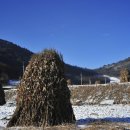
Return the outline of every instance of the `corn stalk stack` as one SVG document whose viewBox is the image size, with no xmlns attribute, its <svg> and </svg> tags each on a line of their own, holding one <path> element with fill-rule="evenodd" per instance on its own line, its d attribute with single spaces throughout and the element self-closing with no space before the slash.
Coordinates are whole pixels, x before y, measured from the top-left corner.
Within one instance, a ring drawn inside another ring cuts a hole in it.
<svg viewBox="0 0 130 130">
<path fill-rule="evenodd" d="M 68 87 L 67 88 L 67 83 L 65 78 L 64 75 L 64 63 L 61 55 L 59 54 L 54 50 L 44 50 L 42 53 L 34 55 L 31 59 L 29 65 L 27 66 L 22 79 L 19 86 L 18 85 L 17 101 L 17 105 L 16 109 L 12 118 L 9 122 L 7 126 L 9 127 L 16 126 L 44 126 L 42 127 L 57 125 L 67 123 L 73 123 L 75 122 L 75 118 L 72 107 L 70 101 L 70 91 Z"/>
</svg>

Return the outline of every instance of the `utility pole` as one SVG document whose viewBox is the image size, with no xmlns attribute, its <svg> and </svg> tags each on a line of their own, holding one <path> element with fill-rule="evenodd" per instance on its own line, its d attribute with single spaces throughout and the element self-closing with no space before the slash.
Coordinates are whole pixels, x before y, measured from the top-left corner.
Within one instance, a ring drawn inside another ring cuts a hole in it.
<svg viewBox="0 0 130 130">
<path fill-rule="evenodd" d="M 82 76 L 82 71 L 80 75 L 81 81 L 81 86 L 82 84 L 82 79 L 83 81 Z"/>
<path fill-rule="evenodd" d="M 91 85 L 91 79 L 89 77 L 89 85 Z"/>
<path fill-rule="evenodd" d="M 23 71 L 23 75 L 24 73 L 25 67 L 24 62 L 23 60 L 23 67 L 22 65 Z"/>
<path fill-rule="evenodd" d="M 106 83 L 106 76 L 105 78 L 105 85 Z"/>
</svg>

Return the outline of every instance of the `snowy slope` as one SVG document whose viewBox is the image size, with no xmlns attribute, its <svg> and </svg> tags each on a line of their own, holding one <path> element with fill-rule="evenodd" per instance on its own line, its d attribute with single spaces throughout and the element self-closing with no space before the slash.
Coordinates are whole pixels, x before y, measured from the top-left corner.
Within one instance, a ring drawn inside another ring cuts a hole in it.
<svg viewBox="0 0 130 130">
<path fill-rule="evenodd" d="M 120 83 L 120 79 L 116 77 L 112 77 L 107 75 L 104 75 L 102 76 L 110 79 L 110 83 Z"/>
</svg>

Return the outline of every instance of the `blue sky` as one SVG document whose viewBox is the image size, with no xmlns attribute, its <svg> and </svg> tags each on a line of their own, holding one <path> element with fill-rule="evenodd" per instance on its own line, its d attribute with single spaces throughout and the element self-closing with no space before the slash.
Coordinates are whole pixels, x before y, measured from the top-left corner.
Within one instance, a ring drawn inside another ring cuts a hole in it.
<svg viewBox="0 0 130 130">
<path fill-rule="evenodd" d="M 39 52 L 46 48 L 54 48 L 63 54 L 65 62 L 70 64 L 88 68 L 97 68 L 110 63 L 116 62 L 125 58 L 130 57 L 130 0 L 0 0 L 0 38 L 13 42 L 34 52 Z"/>
</svg>

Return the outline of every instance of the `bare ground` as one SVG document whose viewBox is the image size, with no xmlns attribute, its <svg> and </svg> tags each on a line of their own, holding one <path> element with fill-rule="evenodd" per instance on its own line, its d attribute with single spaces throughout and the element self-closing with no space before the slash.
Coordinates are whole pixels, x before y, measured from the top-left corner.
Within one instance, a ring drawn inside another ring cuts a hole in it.
<svg viewBox="0 0 130 130">
<path fill-rule="evenodd" d="M 66 125 L 68 126 L 64 125 L 51 127 L 41 128 L 43 127 L 18 127 L 6 128 L 3 130 L 130 130 L 130 124 L 120 123 L 109 123 L 105 122 L 107 123 L 96 122 L 96 123 L 89 124 L 89 125 L 85 127 L 87 128 L 79 128 L 73 125 Z"/>
</svg>

